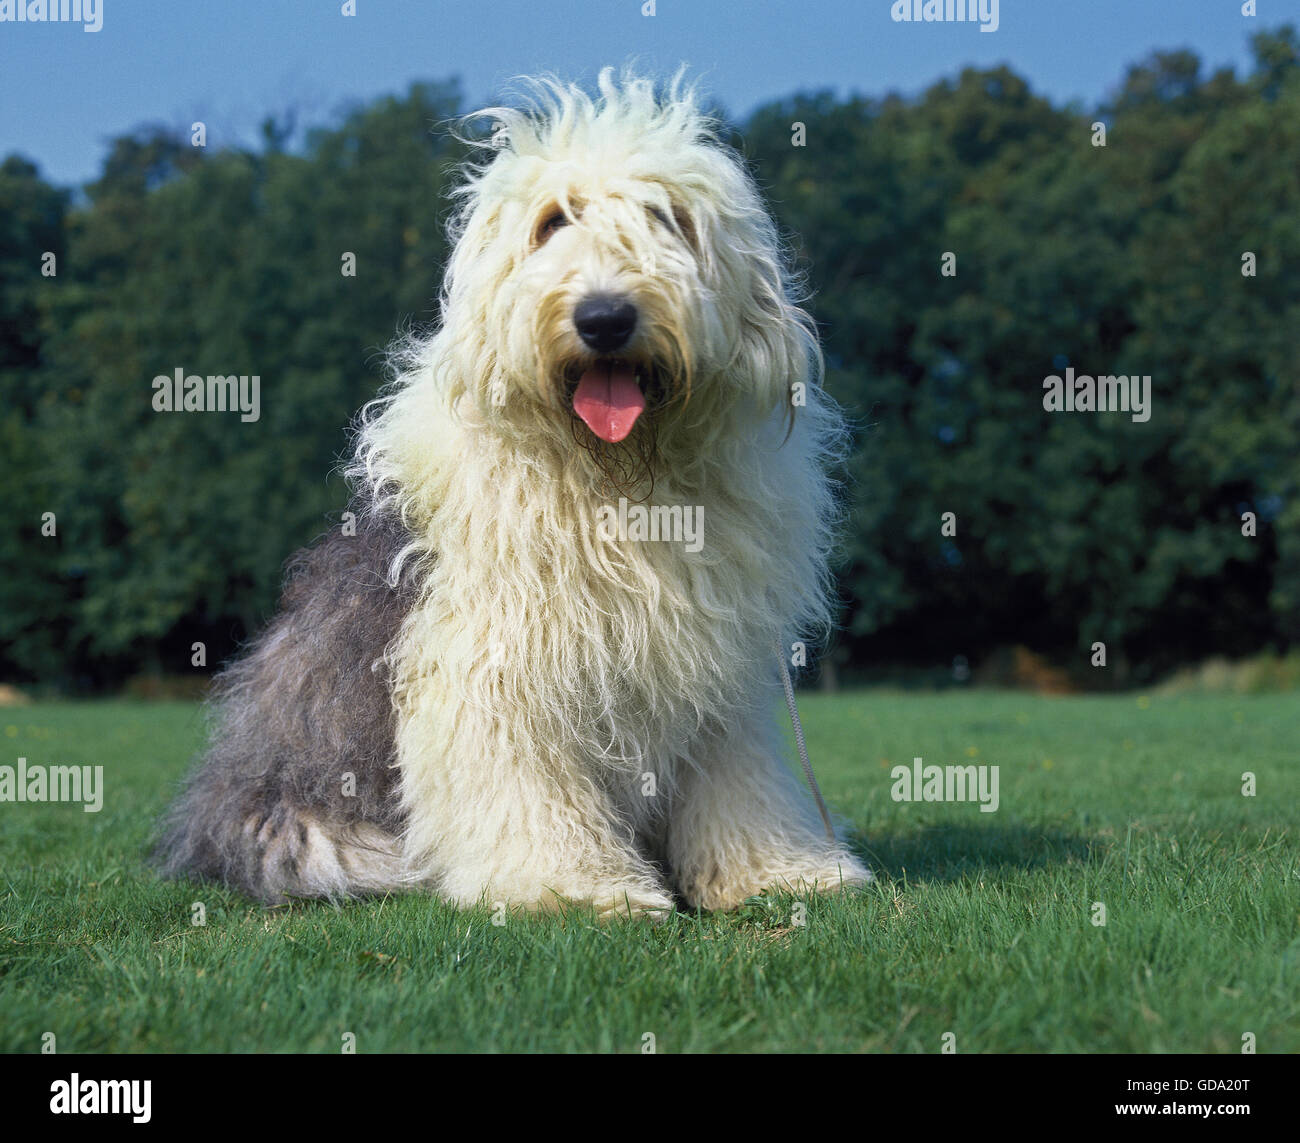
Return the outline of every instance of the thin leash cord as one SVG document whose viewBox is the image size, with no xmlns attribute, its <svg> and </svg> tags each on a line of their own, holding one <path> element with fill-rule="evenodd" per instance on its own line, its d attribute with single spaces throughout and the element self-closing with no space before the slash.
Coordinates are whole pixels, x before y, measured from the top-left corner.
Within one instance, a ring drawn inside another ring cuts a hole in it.
<svg viewBox="0 0 1300 1143">
<path fill-rule="evenodd" d="M 792 678 L 779 642 L 776 646 L 777 659 L 780 666 L 782 679 L 787 705 L 793 726 L 796 743 L 802 765 L 824 823 L 828 838 L 833 841 L 837 840 L 834 831 L 830 816 L 811 765 L 797 708 Z"/>
</svg>

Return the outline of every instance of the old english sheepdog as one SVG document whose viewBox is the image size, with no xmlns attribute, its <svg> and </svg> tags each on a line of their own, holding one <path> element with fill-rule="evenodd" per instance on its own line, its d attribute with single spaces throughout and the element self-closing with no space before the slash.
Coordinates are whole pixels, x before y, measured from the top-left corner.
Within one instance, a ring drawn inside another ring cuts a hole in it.
<svg viewBox="0 0 1300 1143">
<path fill-rule="evenodd" d="M 423 887 L 453 902 L 550 910 L 572 901 L 606 914 L 662 914 L 676 905 L 725 910 L 768 888 L 831 892 L 869 881 L 869 870 L 824 826 L 802 786 L 782 762 L 777 651 L 826 634 L 833 617 L 827 562 L 837 505 L 826 469 L 843 437 L 842 419 L 823 391 L 815 326 L 800 308 L 776 229 L 749 174 L 679 77 L 666 86 L 606 69 L 594 96 L 554 80 L 530 81 L 522 108 L 492 107 L 463 182 L 436 330 L 402 343 L 391 390 L 361 412 L 352 470 L 356 498 L 343 524 L 292 561 L 279 616 L 216 684 L 211 746 L 166 820 L 157 856 L 166 874 L 214 877 L 269 902 Z"/>
</svg>

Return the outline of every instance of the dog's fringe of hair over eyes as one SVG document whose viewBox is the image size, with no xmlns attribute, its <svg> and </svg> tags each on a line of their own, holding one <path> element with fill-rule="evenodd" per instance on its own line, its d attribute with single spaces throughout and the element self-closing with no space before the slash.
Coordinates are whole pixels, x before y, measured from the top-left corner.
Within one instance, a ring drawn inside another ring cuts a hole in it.
<svg viewBox="0 0 1300 1143">
<path fill-rule="evenodd" d="M 822 638 L 835 618 L 828 559 L 840 510 L 829 471 L 845 441 L 842 416 L 821 388 L 822 363 L 813 322 L 799 306 L 783 243 L 750 174 L 679 73 L 661 92 L 647 78 L 603 70 L 594 96 L 550 78 L 531 82 L 526 106 L 479 113 L 503 125 L 466 166 L 436 328 L 404 338 L 389 355 L 394 381 L 358 418 L 349 476 L 374 528 L 363 564 L 398 603 L 348 612 L 332 627 L 321 612 L 343 589 L 337 582 L 309 584 L 233 673 L 211 760 L 174 817 L 171 869 L 214 870 L 271 898 L 289 886 L 429 885 L 453 901 L 472 903 L 487 893 L 533 907 L 555 893 L 609 909 L 661 910 L 676 893 L 695 906 L 726 907 L 767 886 L 868 876 L 838 842 L 831 842 L 781 759 L 773 646 Z M 364 656 L 382 641 L 382 719 L 390 719 L 398 814 L 367 818 L 360 848 L 296 786 L 275 776 L 309 772 L 314 739 L 281 735 L 290 759 L 253 750 L 255 726 L 321 718 L 327 747 L 359 712 L 327 665 L 349 623 L 365 624 Z M 575 302 L 595 291 L 627 295 L 639 313 L 630 362 L 657 394 L 626 441 L 577 447 L 573 386 L 595 364 L 574 330 Z M 662 510 L 690 508 L 702 528 L 700 548 L 607 538 L 600 527 L 617 494 Z M 254 788 L 279 791 L 271 815 L 239 801 L 232 786 L 241 773 Z M 346 580 L 346 555 L 327 545 L 312 567 L 317 580 Z M 567 225 L 541 237 L 540 222 L 559 208 Z M 297 851 L 279 839 L 308 820 Z M 334 685 L 344 700 L 331 709 L 321 696 Z M 796 384 L 806 401 L 790 420 Z M 643 795 L 645 775 L 654 775 L 657 795 Z M 210 857 L 215 829 L 226 856 Z M 218 820 L 194 826 L 207 806 Z M 291 856 L 307 874 L 286 872 Z"/>
</svg>

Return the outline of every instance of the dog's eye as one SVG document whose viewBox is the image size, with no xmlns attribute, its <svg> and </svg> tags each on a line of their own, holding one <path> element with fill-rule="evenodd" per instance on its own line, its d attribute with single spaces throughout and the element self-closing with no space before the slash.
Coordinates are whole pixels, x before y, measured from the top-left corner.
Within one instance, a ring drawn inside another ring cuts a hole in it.
<svg viewBox="0 0 1300 1143">
<path fill-rule="evenodd" d="M 538 228 L 537 235 L 537 241 L 538 245 L 545 243 L 556 231 L 570 224 L 570 220 L 562 210 L 555 210 L 546 216 Z"/>
<path fill-rule="evenodd" d="M 673 205 L 671 218 L 662 210 L 655 206 L 647 206 L 648 213 L 666 228 L 674 232 L 694 249 L 695 243 L 695 233 L 693 225 L 685 211 Z"/>
<path fill-rule="evenodd" d="M 672 211 L 674 223 L 681 236 L 692 249 L 697 249 L 697 238 L 695 226 L 689 214 L 682 208 L 674 205 Z"/>
</svg>

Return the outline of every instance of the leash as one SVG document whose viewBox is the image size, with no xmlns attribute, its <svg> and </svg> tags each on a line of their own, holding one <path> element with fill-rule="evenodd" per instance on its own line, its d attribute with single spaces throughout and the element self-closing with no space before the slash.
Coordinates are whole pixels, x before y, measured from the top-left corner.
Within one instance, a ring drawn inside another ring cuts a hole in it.
<svg viewBox="0 0 1300 1143">
<path fill-rule="evenodd" d="M 837 841 L 829 814 L 811 765 L 797 708 L 792 678 L 785 657 L 784 651 L 778 641 L 776 649 L 787 705 L 793 726 L 796 743 L 802 765 L 822 818 L 828 838 L 833 841 Z"/>
</svg>

